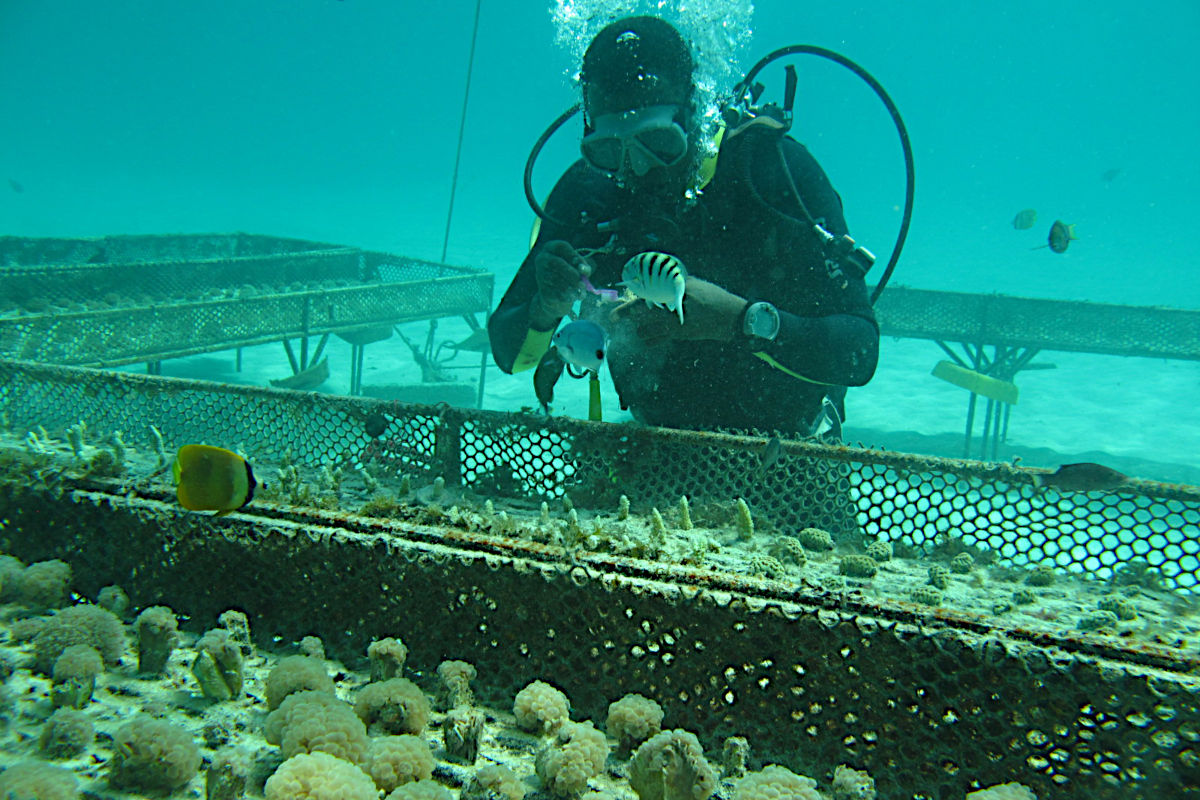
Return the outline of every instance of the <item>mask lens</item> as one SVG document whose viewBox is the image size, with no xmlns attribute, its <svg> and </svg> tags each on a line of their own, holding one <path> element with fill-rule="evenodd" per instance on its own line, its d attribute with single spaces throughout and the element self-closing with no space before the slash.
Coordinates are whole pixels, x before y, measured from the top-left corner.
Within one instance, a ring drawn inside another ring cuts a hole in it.
<svg viewBox="0 0 1200 800">
<path fill-rule="evenodd" d="M 671 166 L 682 158 L 686 151 L 686 137 L 678 126 L 673 123 L 667 126 L 653 128 L 639 132 L 636 136 L 638 143 L 653 156 L 667 166 Z"/>
<path fill-rule="evenodd" d="M 584 158 L 593 168 L 613 174 L 620 172 L 624 167 L 628 156 L 636 173 L 640 175 L 657 166 L 672 166 L 680 161 L 687 152 L 687 136 L 674 118 L 680 110 L 676 106 L 664 105 L 618 113 L 597 116 L 593 121 L 594 131 L 581 141 L 581 152 Z"/>
<path fill-rule="evenodd" d="M 617 136 L 597 137 L 593 135 L 584 139 L 581 144 L 581 151 L 584 158 L 592 167 L 607 172 L 616 172 L 620 170 L 624 155 L 624 142 Z"/>
</svg>

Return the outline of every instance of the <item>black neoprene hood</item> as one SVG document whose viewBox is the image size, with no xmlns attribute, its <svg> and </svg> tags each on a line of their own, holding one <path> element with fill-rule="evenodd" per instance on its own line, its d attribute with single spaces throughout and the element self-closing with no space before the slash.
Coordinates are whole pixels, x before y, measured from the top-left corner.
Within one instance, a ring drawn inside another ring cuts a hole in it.
<svg viewBox="0 0 1200 800">
<path fill-rule="evenodd" d="M 692 98 L 694 65 L 688 45 L 672 25 L 656 17 L 640 16 L 621 19 L 603 28 L 592 40 L 584 56 L 581 77 L 583 83 L 585 106 L 588 117 L 656 105 L 689 105 Z"/>
</svg>

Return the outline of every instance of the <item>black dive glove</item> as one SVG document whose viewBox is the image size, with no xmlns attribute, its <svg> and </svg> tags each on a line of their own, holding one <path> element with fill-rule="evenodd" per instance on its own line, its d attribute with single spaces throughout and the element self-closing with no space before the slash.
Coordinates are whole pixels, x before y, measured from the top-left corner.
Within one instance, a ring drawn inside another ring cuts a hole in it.
<svg viewBox="0 0 1200 800">
<path fill-rule="evenodd" d="M 548 330 L 557 324 L 558 320 L 569 313 L 574 302 L 582 297 L 584 289 L 581 279 L 591 274 L 592 266 L 585 257 L 578 253 L 570 243 L 562 240 L 552 240 L 544 244 L 534 259 L 534 264 L 538 290 L 530 302 L 530 323 L 535 329 Z"/>
</svg>

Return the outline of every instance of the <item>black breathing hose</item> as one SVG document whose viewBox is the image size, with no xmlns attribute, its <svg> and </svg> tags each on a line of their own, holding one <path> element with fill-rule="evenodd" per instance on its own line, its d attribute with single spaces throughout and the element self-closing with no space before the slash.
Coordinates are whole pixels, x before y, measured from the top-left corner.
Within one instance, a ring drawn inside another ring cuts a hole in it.
<svg viewBox="0 0 1200 800">
<path fill-rule="evenodd" d="M 524 189 L 527 201 L 534 212 L 542 221 L 566 227 L 571 225 L 557 220 L 550 216 L 540 204 L 535 197 L 532 185 L 532 174 L 537 157 L 551 136 L 575 114 L 581 109 L 582 103 L 576 103 L 555 119 L 534 144 L 526 163 L 524 173 Z"/>
<path fill-rule="evenodd" d="M 875 303 L 893 274 L 909 230 L 914 202 L 915 184 L 915 169 L 910 139 L 898 109 L 884 88 L 871 74 L 851 60 L 831 50 L 813 45 L 792 45 L 772 52 L 756 63 L 731 93 L 731 104 L 745 105 L 746 96 L 758 73 L 771 62 L 790 55 L 805 54 L 815 55 L 835 62 L 849 69 L 869 85 L 885 106 L 898 131 L 905 162 L 906 180 L 905 201 L 901 224 L 893 250 L 883 274 L 870 296 L 870 303 Z"/>
</svg>

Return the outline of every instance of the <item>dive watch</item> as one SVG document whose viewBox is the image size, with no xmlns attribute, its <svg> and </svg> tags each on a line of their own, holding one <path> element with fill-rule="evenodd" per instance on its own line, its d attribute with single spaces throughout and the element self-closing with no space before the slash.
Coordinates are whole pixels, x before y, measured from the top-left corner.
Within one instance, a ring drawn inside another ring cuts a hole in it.
<svg viewBox="0 0 1200 800">
<path fill-rule="evenodd" d="M 780 330 L 780 315 L 775 306 L 770 303 L 760 301 L 749 304 L 744 311 L 742 319 L 742 333 L 751 339 L 752 344 L 763 346 L 775 340 Z"/>
</svg>

